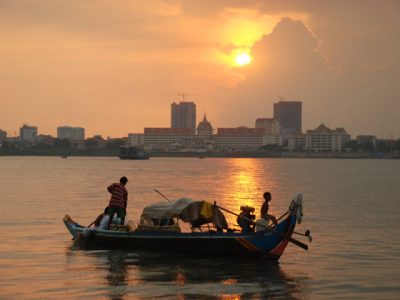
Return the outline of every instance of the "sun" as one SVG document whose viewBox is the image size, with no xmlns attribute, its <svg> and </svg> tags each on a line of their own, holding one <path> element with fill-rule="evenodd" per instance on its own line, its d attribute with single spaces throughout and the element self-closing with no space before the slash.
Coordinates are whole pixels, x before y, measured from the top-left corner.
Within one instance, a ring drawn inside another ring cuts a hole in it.
<svg viewBox="0 0 400 300">
<path fill-rule="evenodd" d="M 247 51 L 239 50 L 240 51 L 236 51 L 233 53 L 233 57 L 235 64 L 235 65 L 239 66 L 243 66 L 248 65 L 251 61 L 252 59 L 250 55 Z"/>
</svg>

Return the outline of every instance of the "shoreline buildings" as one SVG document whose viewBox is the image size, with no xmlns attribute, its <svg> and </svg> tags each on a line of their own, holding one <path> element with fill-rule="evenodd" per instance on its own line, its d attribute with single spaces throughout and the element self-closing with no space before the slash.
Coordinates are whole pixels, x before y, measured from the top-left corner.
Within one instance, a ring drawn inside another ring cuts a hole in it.
<svg viewBox="0 0 400 300">
<path fill-rule="evenodd" d="M 193 127 L 193 123 L 196 119 L 196 105 L 192 102 L 171 103 L 171 128 L 144 128 L 144 134 L 129 134 L 129 141 L 132 146 L 140 146 L 147 150 L 164 151 L 196 151 L 223 150 L 227 151 L 244 150 L 253 150 L 270 145 L 285 146 L 291 151 L 297 150 L 301 151 L 322 152 L 326 151 L 333 152 L 342 152 L 350 140 L 350 135 L 342 128 L 331 130 L 322 124 L 314 130 L 308 130 L 302 134 L 302 101 L 281 101 L 274 104 L 274 118 L 259 118 L 255 120 L 255 127 L 251 128 L 242 126 L 229 128 L 217 128 L 215 134 L 213 127 L 204 114 L 203 120 L 198 124 L 197 129 Z"/>
<path fill-rule="evenodd" d="M 129 133 L 128 138 L 104 140 L 101 136 L 85 139 L 85 129 L 81 127 L 61 126 L 57 127 L 57 139 L 49 135 L 38 135 L 37 127 L 24 124 L 20 129 L 20 136 L 14 138 L 17 143 L 28 146 L 39 145 L 85 149 L 98 149 L 107 147 L 112 148 L 119 144 L 124 144 L 141 148 L 152 151 L 179 151 L 183 152 L 198 151 L 215 151 L 258 150 L 267 149 L 275 151 L 287 150 L 292 151 L 327 152 L 336 152 L 349 151 L 350 135 L 342 128 L 331 129 L 322 124 L 315 129 L 302 133 L 302 101 L 280 101 L 273 104 L 273 111 L 274 117 L 261 117 L 256 119 L 253 128 L 244 126 L 215 129 L 205 115 L 196 128 L 196 106 L 194 102 L 183 101 L 178 103 L 172 102 L 171 107 L 171 127 L 145 127 L 143 133 Z M 359 136 L 356 142 L 365 148 L 376 147 L 376 138 L 372 136 Z M 0 130 L 0 143 L 11 140 L 5 131 Z"/>
<path fill-rule="evenodd" d="M 213 150 L 250 150 L 269 145 L 275 145 L 282 146 L 284 141 L 281 132 L 280 122 L 275 118 L 260 118 L 256 120 L 254 128 L 244 127 L 244 126 L 228 128 L 217 128 L 215 134 L 213 127 L 205 115 L 202 121 L 198 124 L 197 128 L 193 126 L 196 119 L 196 105 L 192 102 L 182 102 L 178 103 L 171 103 L 171 128 L 144 128 L 143 136 L 140 134 L 129 134 L 128 139 L 131 146 L 139 146 L 149 150 L 169 151 L 172 150 L 202 151 Z M 293 125 L 287 120 L 294 114 L 298 117 L 298 102 L 294 102 L 296 107 L 293 113 L 291 104 L 288 109 L 284 105 L 279 113 L 279 117 L 287 124 L 287 129 L 294 132 L 298 132 L 298 123 L 293 124 L 294 128 L 288 127 Z M 300 115 L 301 113 L 301 101 L 300 103 Z"/>
</svg>

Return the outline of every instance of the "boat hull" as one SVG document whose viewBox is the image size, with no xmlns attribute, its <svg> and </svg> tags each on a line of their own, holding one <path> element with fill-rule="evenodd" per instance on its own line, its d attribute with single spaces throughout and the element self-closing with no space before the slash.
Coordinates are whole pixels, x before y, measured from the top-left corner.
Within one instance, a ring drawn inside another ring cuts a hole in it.
<svg viewBox="0 0 400 300">
<path fill-rule="evenodd" d="M 162 252 L 166 251 L 229 256 L 241 256 L 264 257 L 273 260 L 278 260 L 283 253 L 286 247 L 288 242 L 278 234 L 290 237 L 294 230 L 296 222 L 296 216 L 290 215 L 274 228 L 279 234 L 269 232 L 260 232 L 247 234 L 241 233 L 205 232 L 180 233 L 176 232 L 162 232 L 128 231 L 128 232 L 108 230 L 101 230 L 83 227 L 72 221 L 69 217 L 64 219 L 64 223 L 75 239 L 82 246 L 91 248 L 130 249 L 148 249 Z"/>
</svg>

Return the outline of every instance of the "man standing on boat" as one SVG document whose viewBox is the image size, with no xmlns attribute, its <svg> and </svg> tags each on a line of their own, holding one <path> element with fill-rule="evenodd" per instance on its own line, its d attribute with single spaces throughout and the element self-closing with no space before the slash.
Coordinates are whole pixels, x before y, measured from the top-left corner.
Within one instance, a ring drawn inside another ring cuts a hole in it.
<svg viewBox="0 0 400 300">
<path fill-rule="evenodd" d="M 121 223 L 123 226 L 125 218 L 128 196 L 128 192 L 125 186 L 129 180 L 124 176 L 120 178 L 120 183 L 114 183 L 106 188 L 111 194 L 109 205 L 109 215 L 110 217 L 108 225 L 108 229 L 110 229 L 111 220 L 112 220 L 115 213 L 117 213 L 117 218 L 121 218 Z"/>
</svg>

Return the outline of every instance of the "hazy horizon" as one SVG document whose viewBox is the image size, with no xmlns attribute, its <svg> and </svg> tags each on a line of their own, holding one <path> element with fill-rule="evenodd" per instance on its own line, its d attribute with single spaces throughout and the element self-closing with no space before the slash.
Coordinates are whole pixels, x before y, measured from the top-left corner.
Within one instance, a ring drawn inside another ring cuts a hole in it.
<svg viewBox="0 0 400 300">
<path fill-rule="evenodd" d="M 303 102 L 303 130 L 315 129 L 321 122 L 331 128 L 342 127 L 354 137 L 359 134 L 371 134 L 385 138 L 400 138 L 400 87 L 398 83 L 400 72 L 400 21 L 397 15 L 400 10 L 400 2 L 395 0 L 373 1 L 245 1 L 233 0 L 211 1 L 178 0 L 116 1 L 19 0 L 11 1 L 0 0 L 0 127 L 11 136 L 25 123 L 38 127 L 39 133 L 55 135 L 57 127 L 64 125 L 85 127 L 87 136 L 99 135 L 121 137 L 128 133 L 143 132 L 143 127 L 170 127 L 170 103 L 183 101 L 179 93 L 186 92 L 185 101 L 194 101 L 197 106 L 197 123 L 202 120 L 204 112 L 214 128 L 244 126 L 253 127 L 256 118 L 273 116 L 273 103 L 281 100 Z M 240 58 L 240 52 L 249 56 Z"/>
</svg>

